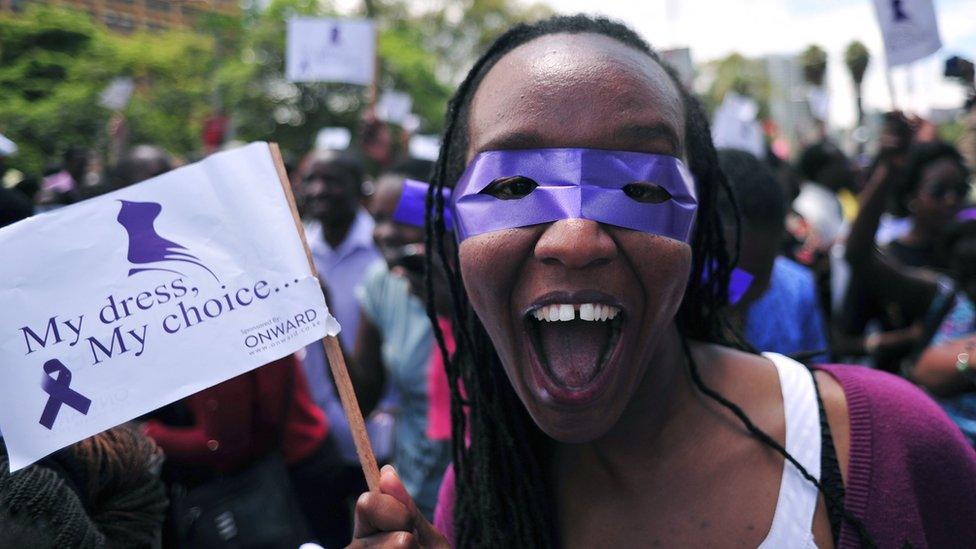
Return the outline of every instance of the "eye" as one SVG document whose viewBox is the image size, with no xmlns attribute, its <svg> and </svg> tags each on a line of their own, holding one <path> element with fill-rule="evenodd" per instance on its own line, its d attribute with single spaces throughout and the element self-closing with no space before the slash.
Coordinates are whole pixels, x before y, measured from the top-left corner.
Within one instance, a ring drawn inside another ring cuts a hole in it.
<svg viewBox="0 0 976 549">
<path fill-rule="evenodd" d="M 519 199 L 531 193 L 538 185 L 535 181 L 523 176 L 512 176 L 495 180 L 479 193 L 483 194 L 487 194 L 501 200 L 510 200 Z"/>
<path fill-rule="evenodd" d="M 627 196 L 638 202 L 656 204 L 664 202 L 672 198 L 672 195 L 662 187 L 656 184 L 647 182 L 634 182 L 624 186 L 622 189 Z"/>
</svg>

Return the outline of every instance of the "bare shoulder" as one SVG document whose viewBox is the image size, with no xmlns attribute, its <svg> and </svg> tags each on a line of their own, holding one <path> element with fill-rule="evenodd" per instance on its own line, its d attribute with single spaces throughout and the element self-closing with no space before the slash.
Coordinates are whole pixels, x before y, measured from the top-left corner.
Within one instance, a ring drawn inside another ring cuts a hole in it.
<svg viewBox="0 0 976 549">
<path fill-rule="evenodd" d="M 705 384 L 736 405 L 759 427 L 781 443 L 785 441 L 785 421 L 782 394 L 777 370 L 774 364 L 766 357 L 718 345 L 701 343 L 692 346 L 694 358 Z M 711 408 L 726 416 L 733 426 L 741 428 L 740 422 L 726 410 L 711 404 Z"/>
</svg>

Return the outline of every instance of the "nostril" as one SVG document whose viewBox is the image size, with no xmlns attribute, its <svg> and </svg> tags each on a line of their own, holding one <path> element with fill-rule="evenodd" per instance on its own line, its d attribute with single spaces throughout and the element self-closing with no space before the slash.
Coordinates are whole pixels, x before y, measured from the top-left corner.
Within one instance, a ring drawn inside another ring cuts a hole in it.
<svg viewBox="0 0 976 549">
<path fill-rule="evenodd" d="M 578 219 L 559 220 L 546 228 L 537 241 L 534 252 L 536 258 L 546 265 L 559 265 L 575 269 L 589 268 L 608 264 L 618 255 L 616 243 L 600 224 L 592 220 Z"/>
</svg>

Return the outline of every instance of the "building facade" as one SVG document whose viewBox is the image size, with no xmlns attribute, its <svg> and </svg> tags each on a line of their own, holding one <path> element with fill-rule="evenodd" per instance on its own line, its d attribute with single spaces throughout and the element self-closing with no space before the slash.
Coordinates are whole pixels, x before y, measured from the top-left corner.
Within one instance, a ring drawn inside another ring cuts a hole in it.
<svg viewBox="0 0 976 549">
<path fill-rule="evenodd" d="M 141 30 L 162 30 L 166 29 L 192 27 L 199 16 L 205 13 L 216 13 L 228 15 L 236 15 L 240 13 L 240 0 L 0 0 L 0 12 L 13 12 L 20 11 L 33 4 L 43 4 L 67 7 L 85 11 L 114 31 L 125 33 Z"/>
</svg>

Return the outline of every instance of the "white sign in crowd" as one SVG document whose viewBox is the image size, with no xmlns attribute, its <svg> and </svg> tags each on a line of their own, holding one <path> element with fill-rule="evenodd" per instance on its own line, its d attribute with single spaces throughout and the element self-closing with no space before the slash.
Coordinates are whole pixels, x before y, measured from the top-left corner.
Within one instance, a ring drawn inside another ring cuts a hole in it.
<svg viewBox="0 0 976 549">
<path fill-rule="evenodd" d="M 885 47 L 887 64 L 890 67 L 907 64 L 931 55 L 940 49 L 942 44 L 940 39 L 933 0 L 874 0 L 877 15 Z"/>
<path fill-rule="evenodd" d="M 341 82 L 368 86 L 373 82 L 375 69 L 376 37 L 374 21 L 364 19 L 337 19 L 297 17 L 289 20 L 287 26 L 285 70 L 287 79 L 292 82 Z"/>
<path fill-rule="evenodd" d="M 132 187 L 31 218 L 0 230 L 0 295 L 0 425 L 13 472 L 58 449 L 282 357 L 320 338 L 338 333 L 339 326 L 329 314 L 318 281 L 314 277 L 267 143 L 255 143 L 167 173 Z"/>
</svg>

